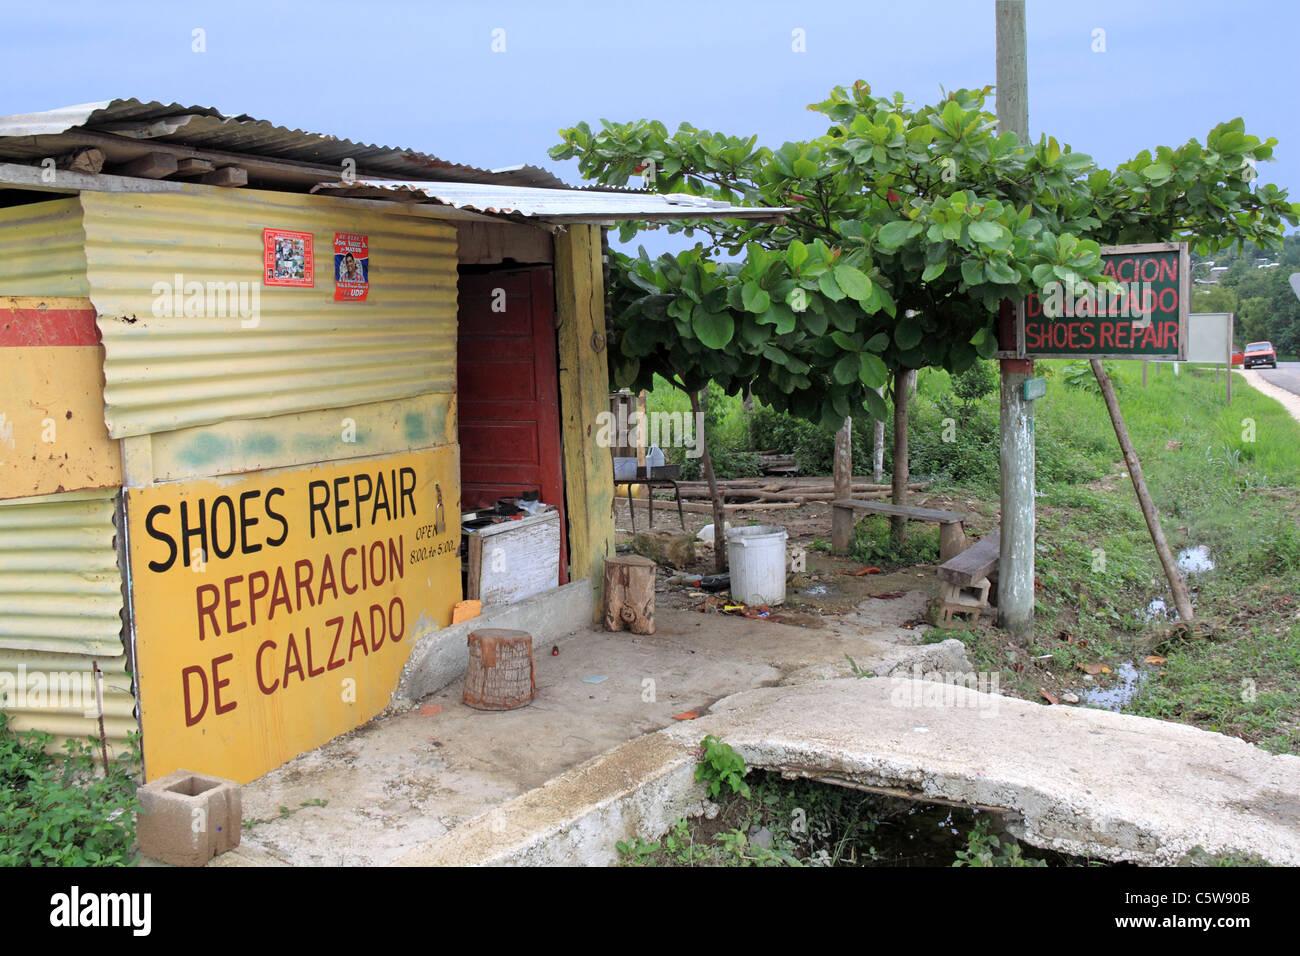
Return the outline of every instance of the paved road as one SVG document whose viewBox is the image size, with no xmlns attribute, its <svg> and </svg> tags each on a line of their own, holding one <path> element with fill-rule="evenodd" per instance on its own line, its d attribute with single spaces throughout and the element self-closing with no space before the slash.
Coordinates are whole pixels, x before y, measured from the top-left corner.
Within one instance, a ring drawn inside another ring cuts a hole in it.
<svg viewBox="0 0 1300 956">
<path fill-rule="evenodd" d="M 1300 362 L 1280 362 L 1277 369 L 1255 369 L 1269 383 L 1287 390 L 1300 396 Z"/>
</svg>

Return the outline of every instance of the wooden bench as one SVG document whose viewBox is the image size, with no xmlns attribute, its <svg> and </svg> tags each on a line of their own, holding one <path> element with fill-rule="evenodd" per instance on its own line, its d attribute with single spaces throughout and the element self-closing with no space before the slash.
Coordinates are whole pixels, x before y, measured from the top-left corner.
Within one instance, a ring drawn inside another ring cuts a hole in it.
<svg viewBox="0 0 1300 956">
<path fill-rule="evenodd" d="M 983 611 L 989 610 L 988 595 L 991 585 L 989 578 L 996 575 L 1000 557 L 1000 531 L 995 530 L 970 547 L 941 564 L 937 570 L 940 581 L 940 623 L 950 624 L 954 614 L 965 614 L 975 621 Z"/>
<path fill-rule="evenodd" d="M 896 505 L 887 502 L 852 499 L 836 499 L 831 502 L 833 509 L 851 514 L 853 510 L 861 510 L 889 516 L 938 523 L 940 527 L 940 560 L 945 561 L 958 555 L 967 548 L 963 522 L 969 518 L 966 514 L 942 510 Z"/>
</svg>

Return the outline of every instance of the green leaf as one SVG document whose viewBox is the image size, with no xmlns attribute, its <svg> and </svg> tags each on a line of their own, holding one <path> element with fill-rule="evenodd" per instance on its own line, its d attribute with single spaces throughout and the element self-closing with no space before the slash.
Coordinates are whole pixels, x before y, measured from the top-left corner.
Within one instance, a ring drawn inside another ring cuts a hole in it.
<svg viewBox="0 0 1300 956">
<path fill-rule="evenodd" d="M 859 370 L 858 355 L 851 353 L 847 353 L 838 360 L 832 370 L 832 378 L 839 384 L 846 385 L 858 378 Z M 873 358 L 879 359 L 873 354 Z"/>
<path fill-rule="evenodd" d="M 869 277 L 859 270 L 844 264 L 836 266 L 833 271 L 834 278 L 842 291 L 855 300 L 862 301 L 870 297 L 873 285 Z"/>
<path fill-rule="evenodd" d="M 998 261 L 990 261 L 986 266 L 986 274 L 992 282 L 1002 284 L 1017 284 L 1020 278 L 1019 272 L 1005 263 Z"/>
<path fill-rule="evenodd" d="M 876 354 L 869 352 L 863 352 L 858 355 L 859 362 L 858 375 L 860 381 L 870 389 L 878 388 L 884 385 L 888 378 L 888 370 L 883 360 Z"/>
<path fill-rule="evenodd" d="M 974 286 L 982 284 L 985 279 L 985 272 L 983 263 L 975 259 L 964 259 L 961 265 L 962 277 L 967 286 Z"/>
<path fill-rule="evenodd" d="M 922 273 L 922 282 L 929 282 L 942 275 L 946 268 L 946 262 L 942 261 L 929 264 Z"/>
<path fill-rule="evenodd" d="M 905 317 L 897 325 L 894 332 L 894 338 L 900 349 L 912 349 L 920 343 L 923 336 L 923 330 L 914 320 Z"/>
<path fill-rule="evenodd" d="M 890 335 L 885 332 L 881 332 L 872 336 L 865 344 L 865 348 L 872 352 L 882 352 L 889 346 L 890 340 Z"/>
<path fill-rule="evenodd" d="M 901 245 L 910 238 L 921 233 L 924 227 L 921 223 L 909 220 L 897 220 L 887 224 L 879 229 L 876 235 L 876 242 L 885 248 L 895 248 Z"/>
<path fill-rule="evenodd" d="M 692 326 L 696 336 L 702 344 L 711 349 L 719 350 L 725 348 L 732 339 L 734 332 L 734 321 L 729 313 L 710 313 L 697 309 L 693 315 Z"/>
<path fill-rule="evenodd" d="M 988 244 L 996 242 L 1002 237 L 1004 230 L 1000 225 L 990 222 L 976 221 L 970 223 L 968 227 L 971 238 L 977 242 L 984 244 Z"/>
<path fill-rule="evenodd" d="M 819 288 L 823 295 L 832 301 L 837 302 L 845 298 L 845 293 L 838 284 L 832 272 L 826 272 L 821 275 L 818 280 Z"/>
<path fill-rule="evenodd" d="M 789 244 L 786 255 L 787 261 L 792 271 L 796 272 L 799 268 L 808 258 L 808 250 L 807 245 L 796 239 Z"/>
<path fill-rule="evenodd" d="M 767 312 L 771 305 L 769 293 L 753 282 L 746 282 L 742 289 L 742 302 L 746 311 L 757 314 Z"/>
<path fill-rule="evenodd" d="M 889 416 L 889 410 L 883 398 L 874 391 L 867 391 L 865 398 L 865 406 L 874 420 L 883 421 Z"/>
</svg>

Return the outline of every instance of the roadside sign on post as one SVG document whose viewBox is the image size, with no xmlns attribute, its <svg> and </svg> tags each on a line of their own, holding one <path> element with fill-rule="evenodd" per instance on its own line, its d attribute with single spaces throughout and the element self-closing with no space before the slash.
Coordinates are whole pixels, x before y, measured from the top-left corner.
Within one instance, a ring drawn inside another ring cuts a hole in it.
<svg viewBox="0 0 1300 956">
<path fill-rule="evenodd" d="M 1152 243 L 1101 248 L 1105 275 L 1117 288 L 1055 280 L 1027 299 L 1021 308 L 1016 352 L 1020 358 L 1088 358 L 1186 361 L 1190 291 L 1190 267 L 1187 243 Z"/>
</svg>

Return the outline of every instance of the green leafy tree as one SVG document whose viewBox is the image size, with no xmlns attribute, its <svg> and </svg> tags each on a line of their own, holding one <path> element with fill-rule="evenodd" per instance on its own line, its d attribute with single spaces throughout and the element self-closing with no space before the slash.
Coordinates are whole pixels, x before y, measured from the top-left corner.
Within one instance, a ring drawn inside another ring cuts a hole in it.
<svg viewBox="0 0 1300 956">
<path fill-rule="evenodd" d="M 1270 158 L 1275 141 L 1247 135 L 1240 118 L 1213 128 L 1203 146 L 1194 139 L 1178 149 L 1161 146 L 1109 172 L 1048 136 L 1024 145 L 1011 133 L 1000 134 L 984 103 L 992 88 L 950 92 L 937 104 L 913 108 L 900 94 L 879 98 L 861 81 L 810 107 L 830 121 L 824 136 L 771 149 L 755 141 L 681 125 L 673 134 L 655 120 L 562 129 L 553 159 L 577 158 L 582 177 L 621 187 L 638 171 L 653 170 L 653 190 L 790 208 L 783 223 L 726 220 L 669 224 L 668 230 L 700 239 L 676 256 L 611 256 L 611 376 L 619 384 L 645 388 L 656 372 L 692 392 L 712 378 L 731 395 L 747 386 L 768 405 L 834 426 L 863 408 L 883 419 L 887 406 L 873 390 L 929 364 L 960 372 L 995 353 L 998 303 L 1042 291 L 1046 283 L 1101 283 L 1100 245 L 1188 239 L 1204 253 L 1235 241 L 1269 246 L 1281 243 L 1282 222 L 1300 222 L 1300 208 L 1287 202 L 1285 191 L 1255 182 L 1254 163 Z M 625 223 L 620 234 L 626 242 L 648 224 Z M 906 389 L 893 388 L 895 402 L 906 401 Z"/>
</svg>

